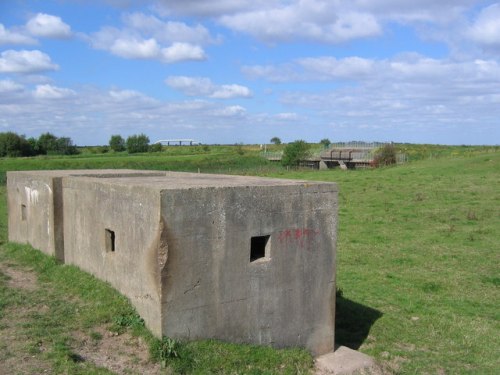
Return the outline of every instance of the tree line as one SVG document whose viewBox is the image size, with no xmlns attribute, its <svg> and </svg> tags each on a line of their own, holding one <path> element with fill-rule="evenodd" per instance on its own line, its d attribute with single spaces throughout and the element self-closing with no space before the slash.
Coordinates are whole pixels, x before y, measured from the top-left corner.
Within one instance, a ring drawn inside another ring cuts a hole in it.
<svg viewBox="0 0 500 375">
<path fill-rule="evenodd" d="M 80 153 L 69 137 L 58 137 L 48 132 L 41 135 L 37 138 L 32 137 L 27 138 L 23 135 L 19 135 L 13 132 L 4 132 L 0 134 L 0 157 L 16 157 L 25 156 L 48 155 L 72 155 Z"/>
<path fill-rule="evenodd" d="M 163 146 L 159 143 L 150 145 L 150 141 L 149 137 L 142 133 L 140 134 L 136 134 L 129 136 L 126 140 L 120 135 L 112 135 L 109 141 L 109 146 L 112 151 L 119 152 L 126 151 L 129 153 L 138 153 L 151 151 L 152 152 L 161 151 Z"/>
<path fill-rule="evenodd" d="M 0 157 L 22 157 L 42 155 L 71 155 L 78 154 L 80 151 L 69 137 L 58 137 L 48 132 L 40 135 L 38 138 L 33 137 L 27 138 L 23 135 L 12 132 L 2 132 L 0 135 Z M 153 152 L 162 150 L 162 144 L 156 144 L 150 145 L 149 137 L 144 134 L 130 135 L 126 140 L 121 135 L 112 135 L 109 141 L 109 149 L 118 152 L 126 151 L 129 153 L 136 153 L 152 151 Z"/>
</svg>

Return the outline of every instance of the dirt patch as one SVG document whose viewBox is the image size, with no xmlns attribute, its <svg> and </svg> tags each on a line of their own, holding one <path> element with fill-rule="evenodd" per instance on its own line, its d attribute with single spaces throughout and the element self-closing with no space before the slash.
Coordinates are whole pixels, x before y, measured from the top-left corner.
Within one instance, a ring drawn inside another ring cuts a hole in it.
<svg viewBox="0 0 500 375">
<path fill-rule="evenodd" d="M 50 350 L 41 339 L 39 343 L 31 337 L 25 327 L 31 324 L 33 312 L 42 314 L 48 312 L 49 307 L 43 303 L 43 299 L 37 298 L 38 294 L 30 292 L 40 290 L 36 273 L 31 269 L 23 267 L 5 261 L 0 263 L 0 273 L 6 276 L 3 279 L 6 287 L 27 298 L 20 298 L 24 303 L 6 306 L 0 314 L 0 374 L 52 374 L 52 366 L 50 360 L 44 358 L 44 352 Z M 108 370 L 119 375 L 123 374 L 129 375 L 136 374 L 153 375 L 162 373 L 161 365 L 149 362 L 149 349 L 143 339 L 133 336 L 127 332 L 120 335 L 110 332 L 104 327 L 97 327 L 87 334 L 80 332 L 72 333 L 73 339 L 71 348 L 74 356 L 73 360 L 85 362 Z"/>
<path fill-rule="evenodd" d="M 52 367 L 48 361 L 41 358 L 39 354 L 46 350 L 41 342 L 33 346 L 28 336 L 24 332 L 22 325 L 28 322 L 27 316 L 33 309 L 33 307 L 25 308 L 7 309 L 3 311 L 3 317 L 0 321 L 0 374 L 52 374 Z"/>
<path fill-rule="evenodd" d="M 8 327 L 1 330 L 2 342 L 0 345 L 0 374 L 52 374 L 52 369 L 50 364 L 34 354 L 30 354 L 26 347 L 26 337 L 20 336 L 17 327 Z"/>
<path fill-rule="evenodd" d="M 149 362 L 149 351 L 147 345 L 142 338 L 135 337 L 127 332 L 119 335 L 109 331 L 103 326 L 93 330 L 91 335 L 78 332 L 73 335 L 74 341 L 73 352 L 83 361 L 93 362 L 96 366 L 105 368 L 117 374 L 138 374 L 151 375 L 160 374 L 161 370 L 160 364 Z"/>
<path fill-rule="evenodd" d="M 8 277 L 7 286 L 12 288 L 21 289 L 32 291 L 37 290 L 39 287 L 37 283 L 37 277 L 35 273 L 32 269 L 27 269 L 25 268 L 21 269 L 9 264 L 0 263 L 0 272 Z"/>
</svg>

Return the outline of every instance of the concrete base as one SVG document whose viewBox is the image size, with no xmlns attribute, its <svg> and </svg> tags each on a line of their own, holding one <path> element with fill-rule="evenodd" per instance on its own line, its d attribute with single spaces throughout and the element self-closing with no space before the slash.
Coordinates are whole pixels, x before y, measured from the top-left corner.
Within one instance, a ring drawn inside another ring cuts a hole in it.
<svg viewBox="0 0 500 375">
<path fill-rule="evenodd" d="M 379 372 L 375 362 L 373 358 L 367 355 L 344 346 L 339 346 L 333 353 L 329 353 L 316 358 L 315 363 L 316 368 L 315 375 L 342 375 L 365 374 L 378 374 Z"/>
</svg>

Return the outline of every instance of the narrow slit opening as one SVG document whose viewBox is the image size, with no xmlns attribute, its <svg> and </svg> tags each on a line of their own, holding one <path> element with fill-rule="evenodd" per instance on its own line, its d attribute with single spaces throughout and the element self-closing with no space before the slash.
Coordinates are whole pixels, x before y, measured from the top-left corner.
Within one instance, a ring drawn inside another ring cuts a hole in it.
<svg viewBox="0 0 500 375">
<path fill-rule="evenodd" d="M 106 251 L 109 252 L 115 252 L 115 232 L 109 229 L 105 229 L 105 241 Z"/>
</svg>

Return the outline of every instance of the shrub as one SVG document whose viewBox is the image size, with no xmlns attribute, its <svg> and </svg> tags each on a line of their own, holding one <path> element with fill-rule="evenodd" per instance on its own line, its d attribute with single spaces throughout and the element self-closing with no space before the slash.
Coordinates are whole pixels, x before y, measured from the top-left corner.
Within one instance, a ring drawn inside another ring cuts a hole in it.
<svg viewBox="0 0 500 375">
<path fill-rule="evenodd" d="M 241 144 L 236 144 L 235 147 L 235 152 L 239 155 L 244 155 L 245 152 L 242 144 L 240 143 Z"/>
<path fill-rule="evenodd" d="M 126 143 L 126 147 L 128 152 L 130 153 L 134 153 L 147 152 L 149 147 L 149 143 L 150 141 L 148 137 L 144 134 L 141 134 L 137 135 L 133 135 L 128 137 Z"/>
<path fill-rule="evenodd" d="M 152 152 L 161 152 L 162 150 L 162 144 L 160 143 L 156 143 L 149 146 L 149 151 Z"/>
<path fill-rule="evenodd" d="M 374 163 L 375 167 L 384 166 L 395 164 L 396 164 L 396 150 L 393 144 L 387 144 L 377 150 L 374 157 Z"/>
<path fill-rule="evenodd" d="M 305 159 L 310 156 L 310 145 L 305 142 L 306 141 L 301 140 L 297 140 L 288 144 L 284 149 L 282 160 L 282 164 L 285 166 L 295 166 L 299 165 L 300 161 Z"/>
</svg>

